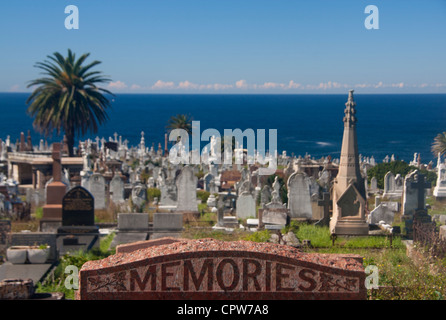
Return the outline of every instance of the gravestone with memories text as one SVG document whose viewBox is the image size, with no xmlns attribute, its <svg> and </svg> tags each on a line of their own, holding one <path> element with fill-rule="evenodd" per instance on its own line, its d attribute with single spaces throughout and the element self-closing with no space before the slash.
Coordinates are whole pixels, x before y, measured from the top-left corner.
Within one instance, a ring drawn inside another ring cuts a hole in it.
<svg viewBox="0 0 446 320">
<path fill-rule="evenodd" d="M 222 241 L 211 239 L 188 240 L 180 239 L 174 243 L 156 245 L 152 244 L 144 249 L 143 243 L 138 244 L 142 249 L 125 253 L 118 253 L 102 260 L 85 262 L 79 274 L 80 286 L 76 298 L 82 300 L 160 300 L 205 299 L 209 300 L 228 299 L 234 300 L 291 299 L 366 299 L 365 274 L 361 257 L 357 255 L 326 254 L 304 253 L 290 246 L 268 243 L 261 243 L 245 241 Z"/>
</svg>

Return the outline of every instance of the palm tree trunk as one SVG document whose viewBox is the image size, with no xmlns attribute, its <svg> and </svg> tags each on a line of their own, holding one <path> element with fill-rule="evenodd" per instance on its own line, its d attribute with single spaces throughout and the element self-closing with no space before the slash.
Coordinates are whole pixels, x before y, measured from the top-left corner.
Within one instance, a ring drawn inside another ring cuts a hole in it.
<svg viewBox="0 0 446 320">
<path fill-rule="evenodd" d="M 74 155 L 74 130 L 71 128 L 67 128 L 66 132 L 65 133 L 67 140 L 68 151 L 68 155 L 69 157 L 73 157 Z"/>
</svg>

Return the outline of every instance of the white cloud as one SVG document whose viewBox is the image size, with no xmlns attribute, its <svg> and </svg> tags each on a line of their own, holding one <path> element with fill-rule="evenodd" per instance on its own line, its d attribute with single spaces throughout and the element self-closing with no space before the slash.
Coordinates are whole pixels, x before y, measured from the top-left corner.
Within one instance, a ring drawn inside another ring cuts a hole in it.
<svg viewBox="0 0 446 320">
<path fill-rule="evenodd" d="M 384 87 L 383 86 L 383 82 L 381 81 L 373 87 L 378 88 Z"/>
<path fill-rule="evenodd" d="M 130 88 L 132 90 L 138 90 L 142 88 L 140 85 L 136 84 L 132 84 Z"/>
<path fill-rule="evenodd" d="M 108 84 L 108 88 L 113 89 L 119 90 L 127 88 L 127 86 L 124 82 L 117 80 L 119 81 L 111 82 Z"/>
<path fill-rule="evenodd" d="M 236 81 L 236 87 L 239 88 L 244 89 L 248 87 L 246 80 L 238 80 L 240 81 Z"/>
<path fill-rule="evenodd" d="M 7 91 L 12 92 L 19 92 L 20 88 L 21 87 L 17 84 L 16 84 L 12 86 L 11 86 L 9 90 Z"/>
<path fill-rule="evenodd" d="M 214 83 L 197 83 L 187 80 L 181 81 L 177 84 L 172 81 L 157 80 L 156 83 L 149 87 L 133 84 L 129 87 L 123 82 L 119 81 L 113 82 L 109 84 L 109 88 L 118 89 L 116 90 L 128 88 L 131 90 L 173 90 L 182 91 L 189 90 L 210 91 L 239 90 L 249 90 L 253 91 L 262 90 L 271 90 L 277 92 L 280 90 L 294 92 L 317 91 L 338 92 L 339 90 L 356 88 L 361 89 L 368 89 L 370 90 L 388 88 L 398 89 L 409 88 L 441 88 L 446 87 L 444 83 L 429 84 L 425 83 L 417 84 L 405 84 L 404 82 L 386 83 L 380 81 L 376 83 L 362 83 L 350 84 L 333 81 L 321 82 L 317 84 L 305 84 L 297 83 L 292 80 L 284 83 L 268 81 L 261 84 L 249 83 L 245 80 L 241 79 L 232 84 Z M 14 86 L 9 90 L 19 89 L 19 86 Z"/>
<path fill-rule="evenodd" d="M 292 80 L 291 80 L 288 85 L 289 90 L 290 89 L 293 89 L 302 88 L 302 85 L 300 83 L 296 83 Z"/>
<path fill-rule="evenodd" d="M 217 84 L 213 84 L 212 87 L 215 90 L 223 90 L 233 88 L 233 85 L 227 84 L 221 84 L 215 83 Z"/>
<path fill-rule="evenodd" d="M 165 82 L 161 80 L 159 80 L 150 88 L 155 89 L 171 89 L 175 87 L 175 86 L 174 82 Z"/>
<path fill-rule="evenodd" d="M 178 88 L 183 89 L 199 89 L 200 87 L 200 85 L 193 83 L 187 80 L 186 81 L 180 82 L 178 86 Z"/>
<path fill-rule="evenodd" d="M 399 83 L 391 84 L 391 87 L 403 88 L 404 87 L 404 83 L 403 82 Z"/>
<path fill-rule="evenodd" d="M 265 82 L 265 83 L 259 86 L 259 88 L 264 89 L 272 89 L 281 88 L 285 88 L 285 84 L 272 82 Z"/>
</svg>

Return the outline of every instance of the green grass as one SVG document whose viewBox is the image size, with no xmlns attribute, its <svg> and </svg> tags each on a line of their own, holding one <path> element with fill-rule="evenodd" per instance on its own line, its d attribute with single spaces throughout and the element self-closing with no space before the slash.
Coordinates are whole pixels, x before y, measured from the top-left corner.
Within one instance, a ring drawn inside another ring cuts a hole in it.
<svg viewBox="0 0 446 320">
<path fill-rule="evenodd" d="M 325 248 L 332 247 L 332 241 L 330 232 L 328 227 L 313 226 L 315 225 L 300 223 L 302 224 L 296 224 L 292 229 L 300 241 L 306 239 L 310 240 L 313 247 L 320 248 Z M 384 236 L 379 236 L 345 237 L 339 236 L 335 242 L 335 247 L 350 248 L 390 248 L 390 241 L 388 237 Z M 400 237 L 393 237 L 392 247 L 403 247 Z"/>
<path fill-rule="evenodd" d="M 299 224 L 297 231 L 294 232 L 300 241 L 305 239 L 309 239 L 311 241 L 311 245 L 315 247 L 328 247 L 332 245 L 332 241 L 330 236 L 330 232 L 328 227 L 321 227 L 308 224 Z"/>
<path fill-rule="evenodd" d="M 426 197 L 426 204 L 430 205 L 431 207 L 432 208 L 428 210 L 428 213 L 431 215 L 442 214 L 446 214 L 446 206 L 445 204 L 435 200 L 435 198 L 431 196 L 427 196 L 429 197 Z"/>
<path fill-rule="evenodd" d="M 206 203 L 201 203 L 199 204 L 198 205 L 198 211 L 201 212 L 208 212 L 210 211 Z"/>
<path fill-rule="evenodd" d="M 43 215 L 43 207 L 37 207 L 35 210 L 35 218 L 39 220 L 42 219 Z"/>
<path fill-rule="evenodd" d="M 243 240 L 257 242 L 266 242 L 270 239 L 271 235 L 272 234 L 268 231 L 270 230 L 263 230 L 261 231 L 257 231 L 245 237 Z"/>
</svg>

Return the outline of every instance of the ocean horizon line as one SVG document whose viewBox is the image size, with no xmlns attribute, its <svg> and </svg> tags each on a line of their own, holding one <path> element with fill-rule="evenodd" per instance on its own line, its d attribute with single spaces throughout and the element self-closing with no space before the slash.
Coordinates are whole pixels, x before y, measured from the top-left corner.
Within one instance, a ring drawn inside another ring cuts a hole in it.
<svg viewBox="0 0 446 320">
<path fill-rule="evenodd" d="M 345 95 L 349 93 L 347 91 L 343 93 L 272 93 L 248 93 L 250 92 L 242 93 L 222 93 L 190 92 L 188 93 L 184 92 L 160 93 L 162 92 L 144 93 L 136 93 L 123 92 L 113 93 L 114 96 L 121 95 L 216 95 L 214 96 L 223 95 L 232 95 L 236 96 L 245 95 L 276 95 L 291 96 L 314 95 Z M 446 93 L 427 93 L 423 92 L 397 93 L 372 93 L 368 92 L 364 93 L 359 93 L 354 89 L 349 89 L 355 91 L 355 96 L 360 95 L 446 95 Z M 16 92 L 0 91 L 0 94 L 31 94 L 33 91 Z"/>
</svg>

